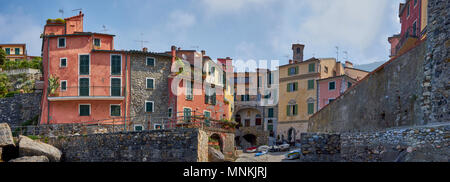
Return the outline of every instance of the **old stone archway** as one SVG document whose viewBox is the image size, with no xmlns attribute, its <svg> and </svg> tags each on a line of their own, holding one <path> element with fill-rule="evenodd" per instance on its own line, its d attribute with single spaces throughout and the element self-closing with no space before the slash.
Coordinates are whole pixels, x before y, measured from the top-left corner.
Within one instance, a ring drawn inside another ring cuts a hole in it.
<svg viewBox="0 0 450 182">
<path fill-rule="evenodd" d="M 219 146 L 219 152 L 220 150 L 223 154 L 224 145 L 223 143 L 224 143 L 222 139 L 219 134 L 215 133 L 213 133 L 209 138 L 209 144 L 213 147 L 217 145 Z"/>
<path fill-rule="evenodd" d="M 252 134 L 246 134 L 248 135 L 244 135 L 243 138 L 249 143 L 253 146 L 257 145 L 257 136 L 256 136 Z"/>
</svg>

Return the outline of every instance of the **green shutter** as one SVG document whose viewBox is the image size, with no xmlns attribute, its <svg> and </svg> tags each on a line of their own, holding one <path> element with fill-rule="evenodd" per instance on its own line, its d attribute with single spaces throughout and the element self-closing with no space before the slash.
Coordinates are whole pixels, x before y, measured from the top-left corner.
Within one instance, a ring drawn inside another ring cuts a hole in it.
<svg viewBox="0 0 450 182">
<path fill-rule="evenodd" d="M 290 92 L 290 87 L 291 83 L 288 83 L 287 86 L 287 92 Z"/>
<path fill-rule="evenodd" d="M 90 90 L 89 82 L 89 78 L 80 78 L 79 83 L 79 96 L 89 96 L 90 94 L 89 88 Z"/>
<path fill-rule="evenodd" d="M 90 63 L 89 62 L 89 55 L 80 55 L 79 65 L 80 75 L 89 75 L 90 72 L 89 67 Z"/>
<path fill-rule="evenodd" d="M 294 114 L 292 115 L 297 115 L 298 113 L 298 105 L 297 104 L 293 106 L 294 108 Z"/>
<path fill-rule="evenodd" d="M 7 48 L 5 49 L 6 55 L 10 55 L 10 48 Z"/>
<path fill-rule="evenodd" d="M 286 115 L 289 116 L 290 116 L 290 108 L 289 104 L 286 108 Z"/>
<path fill-rule="evenodd" d="M 311 63 L 310 65 L 309 63 L 309 72 L 315 72 L 315 63 Z"/>
<path fill-rule="evenodd" d="M 294 91 L 297 91 L 298 89 L 298 82 L 295 82 L 294 85 Z"/>
<path fill-rule="evenodd" d="M 299 67 L 295 67 L 295 74 L 298 74 L 299 72 Z"/>
<path fill-rule="evenodd" d="M 314 89 L 314 80 L 308 80 L 308 88 L 309 90 Z"/>
<path fill-rule="evenodd" d="M 114 75 L 120 75 L 121 73 L 121 56 L 119 55 L 112 55 L 111 58 L 111 74 Z"/>
<path fill-rule="evenodd" d="M 308 114 L 313 114 L 314 112 L 314 103 L 308 103 Z"/>
</svg>

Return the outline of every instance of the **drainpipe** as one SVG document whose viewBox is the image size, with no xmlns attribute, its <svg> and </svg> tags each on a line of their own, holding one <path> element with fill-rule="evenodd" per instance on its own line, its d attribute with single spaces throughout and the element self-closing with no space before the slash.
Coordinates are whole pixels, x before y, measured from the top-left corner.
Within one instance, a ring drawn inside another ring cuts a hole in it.
<svg viewBox="0 0 450 182">
<path fill-rule="evenodd" d="M 50 75 L 49 71 L 50 73 L 50 69 L 49 65 L 50 65 L 49 57 L 50 59 L 49 54 L 49 39 L 47 36 L 47 90 L 43 90 L 46 92 L 47 108 L 47 124 L 49 124 L 49 117 L 50 101 L 48 99 L 48 95 L 49 95 L 48 91 L 48 87 L 49 85 L 48 80 Z"/>
<path fill-rule="evenodd" d="M 127 127 L 127 123 L 126 125 L 127 119 L 126 120 L 127 115 L 127 93 L 128 95 L 127 90 L 127 79 L 128 71 L 127 67 L 128 63 L 128 53 L 125 53 L 125 86 L 124 91 L 125 101 L 124 107 L 125 111 L 124 114 L 124 118 L 125 130 Z"/>
</svg>

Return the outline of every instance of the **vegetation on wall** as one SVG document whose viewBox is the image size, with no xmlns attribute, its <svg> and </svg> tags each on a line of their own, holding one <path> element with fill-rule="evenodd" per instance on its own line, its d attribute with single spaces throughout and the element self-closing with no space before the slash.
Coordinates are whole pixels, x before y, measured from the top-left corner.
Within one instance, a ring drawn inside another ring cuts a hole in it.
<svg viewBox="0 0 450 182">
<path fill-rule="evenodd" d="M 59 77 L 53 75 L 52 74 L 48 80 L 49 84 L 48 91 L 50 95 L 51 95 L 55 94 L 57 89 L 58 89 L 60 85 L 59 81 Z"/>
<path fill-rule="evenodd" d="M 5 97 L 8 93 L 8 91 L 11 87 L 10 82 L 9 84 L 9 80 L 6 74 L 0 74 L 0 98 L 1 98 Z"/>
<path fill-rule="evenodd" d="M 0 66 L 1 66 L 5 63 L 6 59 L 6 52 L 2 49 L 0 49 Z"/>
<path fill-rule="evenodd" d="M 6 60 L 1 66 L 3 70 L 7 70 L 22 69 L 30 68 L 34 69 L 38 69 L 42 71 L 42 58 L 38 57 L 36 58 L 31 59 L 33 60 L 26 60 L 14 61 Z"/>
</svg>

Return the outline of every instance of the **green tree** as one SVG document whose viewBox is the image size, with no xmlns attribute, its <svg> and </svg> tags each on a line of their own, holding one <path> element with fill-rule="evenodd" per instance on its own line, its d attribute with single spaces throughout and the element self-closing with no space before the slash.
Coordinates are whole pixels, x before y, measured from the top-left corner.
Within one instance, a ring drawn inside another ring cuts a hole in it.
<svg viewBox="0 0 450 182">
<path fill-rule="evenodd" d="M 6 61 L 6 52 L 2 49 L 0 49 L 0 66 L 2 66 Z"/>
<path fill-rule="evenodd" d="M 0 98 L 2 98 L 6 96 L 8 92 L 8 90 L 10 86 L 10 84 L 8 78 L 6 74 L 0 74 Z"/>
</svg>

